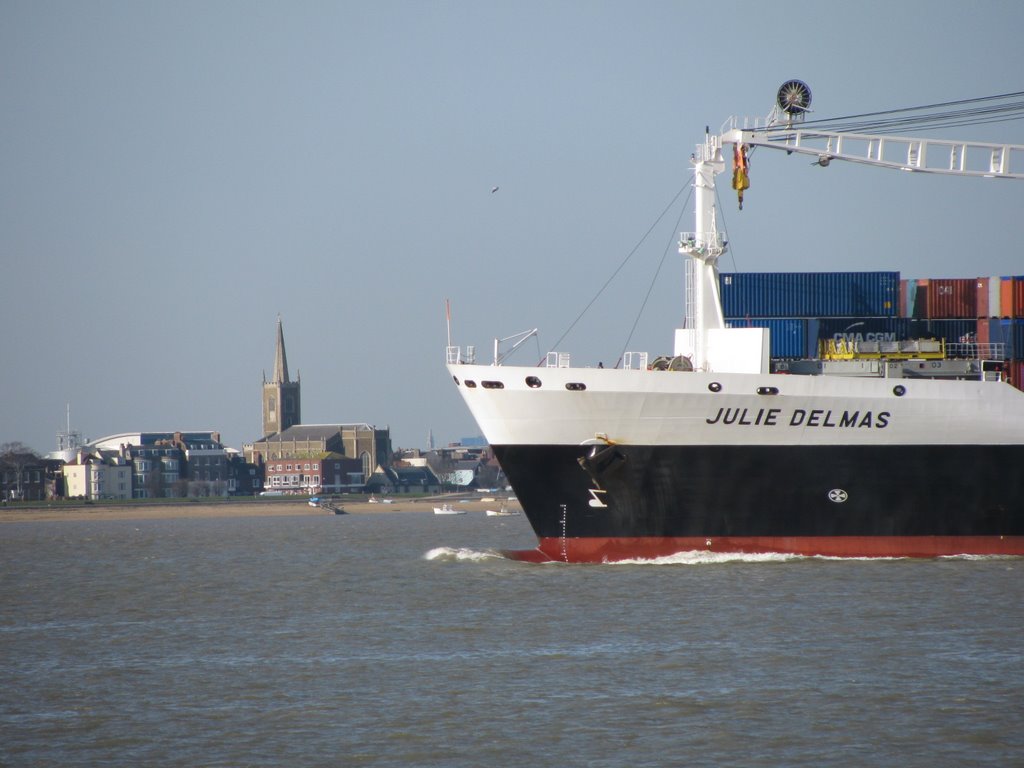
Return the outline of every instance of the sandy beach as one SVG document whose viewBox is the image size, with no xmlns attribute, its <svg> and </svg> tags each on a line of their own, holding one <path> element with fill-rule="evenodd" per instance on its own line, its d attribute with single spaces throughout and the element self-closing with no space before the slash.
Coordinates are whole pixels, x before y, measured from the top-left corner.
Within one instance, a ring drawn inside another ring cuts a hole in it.
<svg viewBox="0 0 1024 768">
<path fill-rule="evenodd" d="M 197 502 L 183 502 L 179 504 L 105 506 L 98 504 L 69 507 L 60 506 L 23 508 L 0 506 L 0 523 L 38 521 L 163 519 L 180 518 L 289 516 L 331 514 L 330 510 L 311 508 L 305 498 L 298 498 L 294 501 L 277 499 L 265 501 L 205 503 Z M 441 499 L 395 500 L 390 503 L 344 502 L 340 505 L 348 514 L 371 514 L 397 512 L 413 512 L 432 513 L 434 505 L 440 505 Z M 488 509 L 497 509 L 501 502 L 475 500 L 469 501 L 448 500 L 455 508 L 473 512 L 483 512 Z"/>
</svg>

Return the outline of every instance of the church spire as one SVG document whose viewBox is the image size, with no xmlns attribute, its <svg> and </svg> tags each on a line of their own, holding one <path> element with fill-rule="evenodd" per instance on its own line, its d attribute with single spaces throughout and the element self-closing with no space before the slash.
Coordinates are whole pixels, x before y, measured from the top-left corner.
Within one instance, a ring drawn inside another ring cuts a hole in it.
<svg viewBox="0 0 1024 768">
<path fill-rule="evenodd" d="M 278 314 L 277 323 L 277 334 L 276 353 L 272 381 L 274 383 L 289 383 L 289 378 L 281 318 Z"/>
<path fill-rule="evenodd" d="M 271 381 L 266 381 L 266 376 L 264 371 L 263 396 L 263 432 L 264 436 L 281 433 L 293 426 L 301 423 L 301 397 L 299 380 L 292 382 L 289 378 L 281 318 L 278 314 L 277 323 L 277 335 L 275 360 Z"/>
</svg>

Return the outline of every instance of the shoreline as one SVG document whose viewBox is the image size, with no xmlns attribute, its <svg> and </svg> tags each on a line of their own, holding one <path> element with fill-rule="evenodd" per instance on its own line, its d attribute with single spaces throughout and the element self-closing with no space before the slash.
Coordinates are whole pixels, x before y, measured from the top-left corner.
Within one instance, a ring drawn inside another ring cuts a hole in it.
<svg viewBox="0 0 1024 768">
<path fill-rule="evenodd" d="M 310 507 L 303 496 L 295 501 L 198 503 L 194 502 L 104 506 L 99 504 L 70 507 L 47 507 L 11 508 L 0 506 L 0 523 L 93 520 L 128 520 L 196 518 L 296 516 L 336 516 L 330 510 Z M 414 500 L 395 500 L 389 504 L 357 501 L 340 505 L 347 514 L 374 514 L 394 512 L 433 513 L 433 506 L 442 502 L 438 499 L 418 499 Z M 501 502 L 495 501 L 484 502 L 475 499 L 471 501 L 451 501 L 452 506 L 470 512 L 481 512 L 497 508 Z M 515 509 L 520 509 L 518 504 L 512 504 Z"/>
</svg>

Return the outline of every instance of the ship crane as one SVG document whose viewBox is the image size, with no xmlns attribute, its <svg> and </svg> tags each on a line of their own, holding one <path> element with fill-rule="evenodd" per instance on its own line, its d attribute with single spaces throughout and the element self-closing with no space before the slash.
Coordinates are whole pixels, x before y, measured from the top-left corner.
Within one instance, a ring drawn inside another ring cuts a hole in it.
<svg viewBox="0 0 1024 768">
<path fill-rule="evenodd" d="M 679 252 L 690 257 L 687 266 L 685 327 L 676 331 L 675 355 L 690 358 L 695 370 L 768 373 L 769 331 L 760 328 L 726 329 L 719 292 L 717 261 L 729 245 L 717 225 L 715 202 L 715 177 L 726 170 L 724 147 L 731 144 L 734 163 L 745 173 L 747 152 L 758 146 L 812 157 L 814 166 L 827 167 L 836 160 L 910 172 L 1002 179 L 1024 179 L 1024 156 L 1024 145 L 942 140 L 800 128 L 812 102 L 810 89 L 799 80 L 790 80 L 779 89 L 776 105 L 764 121 L 729 119 L 718 135 L 708 132 L 692 157 L 696 208 L 694 231 L 681 233 Z M 734 175 L 734 186 L 741 195 L 746 183 L 745 176 L 738 182 Z"/>
</svg>

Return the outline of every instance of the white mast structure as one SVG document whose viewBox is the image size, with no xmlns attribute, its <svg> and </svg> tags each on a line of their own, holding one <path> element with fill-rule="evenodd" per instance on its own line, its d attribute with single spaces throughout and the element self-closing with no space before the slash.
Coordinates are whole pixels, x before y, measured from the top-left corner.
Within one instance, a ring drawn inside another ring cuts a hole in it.
<svg viewBox="0 0 1024 768">
<path fill-rule="evenodd" d="M 689 357 L 695 370 L 727 372 L 768 372 L 768 332 L 763 328 L 726 329 L 719 290 L 718 259 L 727 250 L 727 239 L 718 231 L 715 202 L 715 177 L 726 169 L 722 146 L 733 145 L 735 157 L 744 157 L 748 148 L 767 147 L 815 157 L 815 164 L 826 168 L 834 159 L 905 171 L 990 178 L 1024 179 L 1024 173 L 1011 170 L 1024 162 L 1024 145 L 982 143 L 799 129 L 791 126 L 801 123 L 812 99 L 809 87 L 801 81 L 793 80 L 781 85 L 776 103 L 763 125 L 738 127 L 736 117 L 729 119 L 718 136 L 707 131 L 693 156 L 695 199 L 695 231 L 681 233 L 679 252 L 690 257 L 687 266 L 685 327 L 676 331 L 675 355 Z"/>
<path fill-rule="evenodd" d="M 710 370 L 707 352 L 709 331 L 725 327 L 719 292 L 717 261 L 726 249 L 727 243 L 717 228 L 715 201 L 715 176 L 725 170 L 725 164 L 722 154 L 722 136 L 712 136 L 707 130 L 704 143 L 697 146 L 697 151 L 692 157 L 694 168 L 695 210 L 695 231 L 681 234 L 680 252 L 690 256 L 686 273 L 687 282 L 685 307 L 686 326 L 677 337 L 675 354 L 690 358 L 695 370 Z"/>
</svg>

